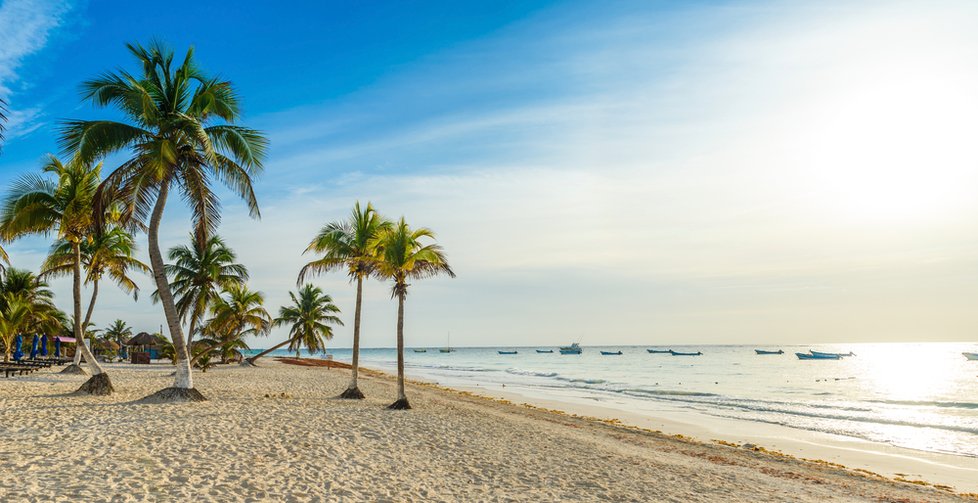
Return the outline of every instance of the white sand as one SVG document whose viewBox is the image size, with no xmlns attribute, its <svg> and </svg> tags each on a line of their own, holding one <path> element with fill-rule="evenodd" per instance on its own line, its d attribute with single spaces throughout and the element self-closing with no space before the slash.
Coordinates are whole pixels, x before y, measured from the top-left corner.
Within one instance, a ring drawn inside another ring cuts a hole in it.
<svg viewBox="0 0 978 503">
<path fill-rule="evenodd" d="M 388 411 L 382 407 L 394 398 L 393 385 L 388 377 L 365 378 L 361 386 L 369 400 L 348 401 L 332 398 L 345 388 L 348 371 L 288 366 L 267 361 L 262 368 L 221 367 L 195 377 L 199 388 L 211 401 L 197 404 L 143 405 L 130 402 L 170 384 L 169 366 L 109 365 L 117 394 L 103 398 L 62 396 L 78 387 L 84 378 L 47 372 L 0 381 L 0 501 L 683 501 L 972 501 L 944 491 L 856 475 L 840 469 L 742 449 L 684 441 L 666 436 L 461 395 L 428 387 L 410 386 L 413 411 Z"/>
</svg>

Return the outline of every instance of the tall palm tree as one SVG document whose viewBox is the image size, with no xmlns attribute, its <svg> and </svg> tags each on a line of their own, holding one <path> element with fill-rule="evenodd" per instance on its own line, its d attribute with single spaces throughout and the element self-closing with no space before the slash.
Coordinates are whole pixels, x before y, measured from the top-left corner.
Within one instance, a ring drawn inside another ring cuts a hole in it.
<svg viewBox="0 0 978 503">
<path fill-rule="evenodd" d="M 240 118 L 238 97 L 230 82 L 206 75 L 194 62 L 193 49 L 188 50 L 182 62 L 174 60 L 174 52 L 161 43 L 153 43 L 146 47 L 136 44 L 126 45 L 140 64 L 141 72 L 135 75 L 123 70 L 107 73 L 83 84 L 84 97 L 100 107 L 114 106 L 127 120 L 68 121 L 62 129 L 61 146 L 86 161 L 121 151 L 129 152 L 130 157 L 108 176 L 100 189 L 101 194 L 119 193 L 127 203 L 127 210 L 140 221 L 148 217 L 148 251 L 156 285 L 178 361 L 175 384 L 149 398 L 154 401 L 194 401 L 205 399 L 194 387 L 188 351 L 178 312 L 167 279 L 159 243 L 159 228 L 170 189 L 178 191 L 190 207 L 196 240 L 204 244 L 220 221 L 220 201 L 214 190 L 215 181 L 222 183 L 244 200 L 254 218 L 260 215 L 251 180 L 260 174 L 268 140 L 259 131 L 233 124 Z"/>
<path fill-rule="evenodd" d="M 290 326 L 289 338 L 284 342 L 254 357 L 256 359 L 286 344 L 290 345 L 288 349 L 296 352 L 297 358 L 301 357 L 301 350 L 304 346 L 309 353 L 324 352 L 326 347 L 325 341 L 332 339 L 333 335 L 332 325 L 343 325 L 342 321 L 335 315 L 340 312 L 330 296 L 324 293 L 321 288 L 307 284 L 299 288 L 298 293 L 289 292 L 293 305 L 280 307 L 279 315 L 274 321 L 274 326 Z"/>
<path fill-rule="evenodd" d="M 218 347 L 242 347 L 236 342 L 243 342 L 246 336 L 263 336 L 268 334 L 272 324 L 271 316 L 264 307 L 264 296 L 261 292 L 249 290 L 245 284 L 233 284 L 225 290 L 224 294 L 217 297 L 212 308 L 213 316 L 207 323 L 209 332 L 216 335 L 210 346 L 196 356 L 206 354 Z"/>
<path fill-rule="evenodd" d="M 94 220 L 93 204 L 100 179 L 100 164 L 94 166 L 80 162 L 63 163 L 51 155 L 43 168 L 44 173 L 55 175 L 55 181 L 36 174 L 26 175 L 14 184 L 0 211 L 0 236 L 8 240 L 31 234 L 48 234 L 55 230 L 59 239 L 63 239 L 70 243 L 74 258 L 72 262 L 74 331 L 78 349 L 92 370 L 93 376 L 77 391 L 84 393 L 107 395 L 113 391 L 110 379 L 84 342 L 85 336 L 82 323 L 81 306 L 82 261 L 81 243 L 92 235 Z M 67 371 L 81 371 L 80 367 L 75 365 Z"/>
<path fill-rule="evenodd" d="M 410 280 L 417 280 L 444 274 L 454 278 L 455 274 L 450 267 L 440 246 L 436 244 L 423 244 L 423 240 L 435 240 L 435 233 L 428 228 L 410 229 L 403 216 L 398 222 L 383 232 L 377 239 L 379 261 L 377 267 L 377 276 L 392 280 L 392 298 L 396 297 L 398 301 L 397 332 L 397 343 L 398 399 L 388 407 L 392 409 L 411 409 L 405 393 L 404 382 L 404 341 L 403 334 L 404 312 L 404 302 L 407 295 Z"/>
<path fill-rule="evenodd" d="M 242 285 L 248 280 L 248 272 L 245 266 L 235 262 L 237 256 L 218 235 L 211 236 L 202 244 L 190 235 L 191 244 L 172 247 L 168 251 L 168 259 L 172 262 L 164 266 L 165 271 L 170 280 L 170 287 L 175 297 L 177 310 L 183 320 L 190 318 L 186 341 L 189 348 L 193 347 L 193 339 L 203 318 L 212 304 L 218 300 L 221 291 Z M 159 300 L 158 291 L 153 293 L 154 302 Z"/>
<path fill-rule="evenodd" d="M 304 253 L 313 252 L 322 254 L 322 257 L 307 264 L 300 270 L 298 281 L 300 285 L 308 274 L 318 274 L 340 269 L 345 269 L 351 281 L 355 281 L 357 286 L 354 321 L 352 360 L 352 381 L 340 398 L 361 399 L 365 397 L 358 387 L 358 372 L 363 280 L 375 270 L 377 260 L 375 243 L 377 236 L 392 225 L 378 214 L 368 201 L 366 208 L 362 208 L 358 200 L 347 220 L 331 222 L 325 225 L 311 242 Z"/>
<path fill-rule="evenodd" d="M 136 246 L 132 234 L 122 227 L 112 226 L 109 230 L 96 233 L 80 244 L 83 268 L 87 271 L 85 283 L 92 285 L 92 293 L 83 323 L 83 327 L 89 326 L 99 292 L 100 281 L 107 276 L 121 289 L 138 300 L 139 287 L 129 275 L 130 270 L 149 274 L 150 268 L 135 257 Z M 75 257 L 71 243 L 63 239 L 55 243 L 42 266 L 42 276 L 51 276 L 56 277 L 71 274 Z"/>
</svg>

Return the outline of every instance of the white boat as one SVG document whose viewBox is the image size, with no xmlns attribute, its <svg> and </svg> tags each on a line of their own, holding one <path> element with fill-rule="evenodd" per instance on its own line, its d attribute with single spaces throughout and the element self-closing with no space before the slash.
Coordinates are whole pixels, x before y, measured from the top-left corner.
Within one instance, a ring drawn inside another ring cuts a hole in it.
<svg viewBox="0 0 978 503">
<path fill-rule="evenodd" d="M 855 356 L 855 354 L 851 352 L 843 354 L 844 353 L 835 353 L 821 352 L 810 350 L 810 354 L 820 358 L 824 358 L 837 359 L 833 357 L 841 358 Z"/>
<path fill-rule="evenodd" d="M 978 353 L 976 353 L 964 352 L 963 355 L 969 360 L 975 361 L 978 360 Z"/>
<path fill-rule="evenodd" d="M 577 354 L 582 354 L 582 349 L 578 343 L 572 343 L 572 346 L 561 347 L 559 348 L 560 354 L 564 355 Z"/>
</svg>

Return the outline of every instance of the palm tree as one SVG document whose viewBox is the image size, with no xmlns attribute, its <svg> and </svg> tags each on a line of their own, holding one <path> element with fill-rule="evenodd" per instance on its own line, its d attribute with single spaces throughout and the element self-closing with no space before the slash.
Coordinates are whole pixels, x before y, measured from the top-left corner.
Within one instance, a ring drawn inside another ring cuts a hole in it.
<svg viewBox="0 0 978 503">
<path fill-rule="evenodd" d="M 264 307 L 264 296 L 261 292 L 249 290 L 245 284 L 233 284 L 223 294 L 217 298 L 212 309 L 213 316 L 207 323 L 209 332 L 216 335 L 211 345 L 197 355 L 207 354 L 219 347 L 236 350 L 241 348 L 246 336 L 263 336 L 268 334 L 272 323 L 271 317 Z M 242 347 L 247 348 L 246 344 Z"/>
<path fill-rule="evenodd" d="M 361 208 L 360 203 L 356 202 L 355 207 L 346 221 L 336 221 L 326 224 L 308 246 L 304 253 L 311 252 L 322 254 L 322 257 L 307 264 L 301 269 L 298 279 L 300 285 L 308 274 L 317 274 L 339 269 L 345 269 L 351 281 L 356 281 L 357 288 L 354 321 L 352 360 L 352 379 L 350 385 L 339 397 L 363 400 L 364 396 L 358 387 L 358 374 L 363 280 L 373 272 L 377 261 L 375 244 L 378 234 L 392 225 L 380 216 L 369 202 L 365 208 Z"/>
<path fill-rule="evenodd" d="M 129 275 L 130 270 L 149 274 L 149 267 L 134 257 L 136 247 L 132 234 L 122 227 L 112 226 L 108 231 L 97 232 L 81 243 L 82 264 L 87 272 L 85 283 L 92 284 L 92 293 L 83 323 L 86 328 L 90 323 L 98 293 L 101 279 L 107 275 L 122 290 L 133 295 L 134 299 L 138 300 L 139 287 Z M 73 269 L 74 255 L 72 244 L 63 238 L 54 244 L 42 267 L 42 276 L 51 276 L 56 277 L 70 274 Z"/>
<path fill-rule="evenodd" d="M 117 319 L 109 325 L 105 330 L 103 334 L 106 340 L 114 341 L 121 345 L 123 345 L 131 339 L 133 335 L 132 330 L 122 319 Z"/>
<path fill-rule="evenodd" d="M 301 350 L 304 346 L 309 353 L 324 352 L 326 347 L 325 341 L 333 338 L 332 324 L 343 326 L 343 322 L 334 314 L 340 312 L 339 308 L 333 304 L 333 299 L 318 287 L 308 284 L 299 287 L 298 296 L 290 291 L 292 306 L 280 306 L 279 315 L 274 321 L 274 327 L 290 325 L 289 337 L 286 341 L 257 355 L 250 360 L 253 361 L 288 343 L 290 351 L 295 351 L 298 359 L 301 355 Z"/>
<path fill-rule="evenodd" d="M 159 42 L 147 47 L 135 44 L 126 45 L 141 65 L 141 73 L 134 75 L 123 70 L 107 73 L 83 84 L 84 97 L 100 107 L 115 106 L 127 120 L 68 121 L 62 129 L 61 145 L 84 161 L 101 158 L 114 152 L 127 151 L 132 155 L 107 177 L 100 188 L 100 194 L 119 193 L 127 203 L 127 211 L 141 221 L 148 217 L 148 250 L 159 296 L 179 364 L 174 385 L 149 398 L 154 401 L 192 401 L 205 399 L 194 387 L 189 356 L 177 309 L 169 286 L 159 243 L 159 228 L 170 189 L 178 190 L 190 207 L 196 241 L 204 244 L 220 221 L 220 201 L 213 188 L 216 180 L 243 198 L 254 218 L 261 216 L 251 182 L 261 171 L 268 140 L 258 131 L 233 124 L 240 116 L 238 97 L 230 82 L 207 76 L 194 62 L 192 48 L 181 62 L 174 62 L 174 52 Z"/>
<path fill-rule="evenodd" d="M 244 284 L 248 278 L 248 272 L 245 266 L 235 262 L 236 255 L 219 236 L 211 236 L 202 244 L 190 235 L 191 244 L 172 247 L 168 252 L 168 259 L 172 262 L 163 266 L 170 281 L 169 285 L 176 299 L 176 308 L 182 319 L 189 319 L 189 326 L 187 334 L 187 346 L 193 348 L 193 339 L 205 314 L 211 306 L 220 296 L 220 291 Z M 153 294 L 154 301 L 159 301 L 158 291 Z"/>
<path fill-rule="evenodd" d="M 31 234 L 48 234 L 56 229 L 58 238 L 71 243 L 72 255 L 74 333 L 79 351 L 85 360 L 92 369 L 94 375 L 77 391 L 91 394 L 106 395 L 113 391 L 110 380 L 85 343 L 81 312 L 81 270 L 82 266 L 81 243 L 92 235 L 94 221 L 93 206 L 96 191 L 99 185 L 101 164 L 93 166 L 79 162 L 65 164 L 51 155 L 42 170 L 46 173 L 55 175 L 56 181 L 34 174 L 26 175 L 14 184 L 0 211 L 0 236 L 8 240 Z M 65 371 L 83 372 L 77 363 Z"/>
<path fill-rule="evenodd" d="M 377 238 L 377 245 L 379 260 L 377 267 L 377 276 L 392 280 L 392 297 L 398 298 L 397 343 L 398 399 L 388 407 L 392 409 L 411 409 L 410 405 L 405 394 L 403 353 L 404 347 L 403 329 L 404 315 L 404 303 L 409 285 L 408 280 L 417 280 L 435 276 L 443 273 L 455 278 L 454 273 L 447 262 L 441 247 L 435 244 L 422 245 L 422 239 L 435 239 L 435 233 L 428 228 L 411 229 L 403 217 L 397 223 L 386 230 Z"/>
<path fill-rule="evenodd" d="M 54 306 L 52 293 L 47 284 L 29 271 L 10 268 L 5 270 L 0 281 L 0 338 L 4 343 L 5 350 L 9 353 L 13 339 L 19 333 L 27 329 L 31 329 L 46 333 L 59 333 L 63 314 Z"/>
</svg>

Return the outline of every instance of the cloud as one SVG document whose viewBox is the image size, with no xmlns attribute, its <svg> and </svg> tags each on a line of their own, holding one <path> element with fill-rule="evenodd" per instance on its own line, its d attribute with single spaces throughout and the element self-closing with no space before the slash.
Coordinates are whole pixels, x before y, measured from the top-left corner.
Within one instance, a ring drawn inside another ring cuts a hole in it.
<svg viewBox="0 0 978 503">
<path fill-rule="evenodd" d="M 48 43 L 50 35 L 61 25 L 70 9 L 70 3 L 62 1 L 30 0 L 6 0 L 0 6 L 0 32 L 2 39 L 0 46 L 0 97 L 8 98 L 11 108 L 8 137 L 12 138 L 27 134 L 41 127 L 42 110 L 36 108 L 20 106 L 15 100 L 10 100 L 8 96 L 16 91 L 16 85 L 21 83 L 20 69 L 25 59 L 41 51 Z"/>
<path fill-rule="evenodd" d="M 978 41 L 967 25 L 970 4 L 944 3 L 937 7 L 865 4 L 815 8 L 763 2 L 728 8 L 693 7 L 664 13 L 643 7 L 551 10 L 483 39 L 445 49 L 354 93 L 325 104 L 256 118 L 273 139 L 266 177 L 259 184 L 263 221 L 254 223 L 240 205 L 227 198 L 221 232 L 252 271 L 252 287 L 265 292 L 272 311 L 287 300 L 309 239 L 324 222 L 345 216 L 355 200 L 372 201 L 381 211 L 436 230 L 459 277 L 417 281 L 408 300 L 408 344 L 441 345 L 449 329 L 456 344 L 565 343 L 586 334 L 586 343 L 709 342 L 797 342 L 863 339 L 970 339 L 978 316 L 965 301 L 978 295 L 978 207 L 973 197 L 976 129 L 978 73 L 970 69 Z M 364 345 L 391 346 L 394 311 L 387 285 L 370 281 L 365 300 Z M 106 289 L 104 303 L 95 316 L 100 325 L 120 316 L 146 330 L 161 323 L 159 308 Z M 184 243 L 189 224 L 175 197 L 167 209 L 163 247 Z M 353 291 L 341 274 L 316 279 L 351 317 Z M 350 344 L 350 326 L 338 331 L 336 345 Z M 268 343 L 285 337 L 277 330 Z"/>
</svg>

